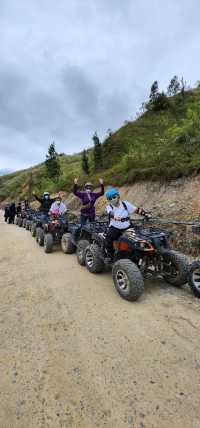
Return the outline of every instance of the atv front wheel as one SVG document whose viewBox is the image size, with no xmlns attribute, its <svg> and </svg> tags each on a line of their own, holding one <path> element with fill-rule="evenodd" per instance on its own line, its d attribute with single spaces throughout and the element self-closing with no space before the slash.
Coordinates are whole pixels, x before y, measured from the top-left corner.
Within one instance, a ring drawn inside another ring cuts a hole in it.
<svg viewBox="0 0 200 428">
<path fill-rule="evenodd" d="M 112 269 L 112 274 L 115 287 L 121 297 L 129 301 L 135 301 L 141 296 L 144 291 L 144 281 L 141 273 L 139 269 L 135 263 L 128 259 L 122 259 L 115 262 Z"/>
<path fill-rule="evenodd" d="M 66 254 L 71 254 L 75 252 L 76 250 L 76 248 L 72 241 L 72 237 L 71 233 L 64 233 L 61 240 L 61 245 L 62 251 Z"/>
<path fill-rule="evenodd" d="M 53 236 L 49 233 L 48 233 L 44 235 L 44 249 L 45 253 L 51 253 L 53 249 Z"/>
<path fill-rule="evenodd" d="M 162 255 L 163 257 L 163 270 L 162 275 L 165 280 L 170 284 L 179 287 L 187 283 L 188 280 L 188 276 L 189 264 L 186 256 L 181 253 L 178 252 L 173 250 L 165 250 Z"/>
<path fill-rule="evenodd" d="M 194 261 L 191 265 L 189 269 L 188 280 L 188 282 L 195 297 L 200 298 L 200 261 Z"/>
<path fill-rule="evenodd" d="M 104 263 L 103 256 L 101 250 L 98 245 L 94 244 L 92 244 L 88 246 L 85 251 L 85 264 L 88 270 L 92 273 L 101 273 L 104 269 Z"/>
<path fill-rule="evenodd" d="M 77 250 L 76 255 L 77 253 L 77 259 L 78 263 L 82 266 L 86 265 L 85 264 L 86 249 L 90 244 L 88 240 L 80 240 L 77 246 Z"/>
</svg>

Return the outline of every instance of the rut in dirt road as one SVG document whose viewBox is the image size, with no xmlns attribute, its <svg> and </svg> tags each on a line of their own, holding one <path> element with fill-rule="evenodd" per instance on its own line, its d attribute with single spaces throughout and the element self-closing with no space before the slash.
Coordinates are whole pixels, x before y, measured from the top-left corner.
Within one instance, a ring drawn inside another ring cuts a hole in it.
<svg viewBox="0 0 200 428">
<path fill-rule="evenodd" d="M 199 399 L 200 387 L 199 301 L 194 299 L 187 287 L 183 290 L 171 288 L 164 283 L 145 284 L 145 293 L 137 303 L 125 302 L 115 291 L 110 273 L 93 275 L 77 264 L 76 255 L 65 255 L 58 250 L 48 255 L 36 243 L 28 231 L 15 226 L 4 224 L 2 219 L 0 225 L 0 266 L 1 270 L 0 283 L 0 331 L 1 335 L 0 350 L 0 377 L 1 381 L 0 426 L 20 428 L 41 428 L 51 427 L 94 428 L 98 427 L 119 428 L 129 427 L 133 428 L 198 428 L 200 417 Z"/>
</svg>

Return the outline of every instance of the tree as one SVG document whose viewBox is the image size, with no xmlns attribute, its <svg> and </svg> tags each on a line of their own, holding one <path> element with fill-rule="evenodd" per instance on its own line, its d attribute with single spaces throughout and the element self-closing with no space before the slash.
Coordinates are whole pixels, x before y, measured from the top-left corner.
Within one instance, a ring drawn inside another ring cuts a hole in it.
<svg viewBox="0 0 200 428">
<path fill-rule="evenodd" d="M 154 103 L 158 95 L 159 91 L 158 85 L 158 81 L 154 81 L 151 87 L 150 95 L 149 97 L 149 101 L 150 103 Z"/>
<path fill-rule="evenodd" d="M 158 81 L 154 81 L 151 87 L 151 89 L 149 97 L 149 101 L 146 105 L 147 110 L 160 111 L 168 109 L 169 105 L 169 102 L 167 97 L 165 93 L 163 92 L 159 92 L 158 83 Z"/>
<path fill-rule="evenodd" d="M 47 172 L 47 176 L 50 178 L 54 178 L 57 180 L 58 180 L 61 173 L 59 159 L 58 161 L 58 156 L 55 149 L 55 144 L 56 143 L 52 142 L 49 147 L 48 152 L 47 156 L 46 154 L 46 159 L 45 163 Z"/>
<path fill-rule="evenodd" d="M 164 92 L 161 92 L 160 94 L 159 92 L 153 104 L 152 105 L 152 110 L 156 111 L 160 111 L 167 110 L 169 107 L 169 101 L 167 97 Z"/>
<path fill-rule="evenodd" d="M 181 79 L 181 93 L 184 101 L 185 97 L 185 93 L 187 86 L 187 82 L 185 81 L 183 77 Z"/>
<path fill-rule="evenodd" d="M 89 175 L 90 170 L 89 165 L 89 161 L 88 156 L 86 150 L 84 150 L 82 154 L 82 169 L 85 174 Z"/>
<path fill-rule="evenodd" d="M 32 172 L 30 172 L 28 180 L 28 200 L 30 201 L 32 196 L 34 184 L 33 176 Z"/>
<path fill-rule="evenodd" d="M 94 148 L 94 169 L 95 171 L 101 169 L 103 165 L 103 158 L 102 145 L 96 132 L 95 133 L 93 136 Z"/>
<path fill-rule="evenodd" d="M 173 96 L 180 92 L 181 87 L 180 83 L 178 79 L 178 76 L 175 75 L 171 80 L 169 85 L 167 91 L 168 96 Z"/>
</svg>

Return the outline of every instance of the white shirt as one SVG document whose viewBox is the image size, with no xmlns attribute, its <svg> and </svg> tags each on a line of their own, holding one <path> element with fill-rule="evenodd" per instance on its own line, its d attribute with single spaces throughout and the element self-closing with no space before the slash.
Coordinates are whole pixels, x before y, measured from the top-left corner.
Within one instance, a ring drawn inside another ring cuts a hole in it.
<svg viewBox="0 0 200 428">
<path fill-rule="evenodd" d="M 122 201 L 121 200 L 119 206 L 115 207 L 110 204 L 106 206 L 106 210 L 108 214 L 110 213 L 114 214 L 115 217 L 127 218 L 129 215 L 130 214 L 134 213 L 137 209 L 137 207 L 127 201 L 124 201 L 125 205 L 126 203 L 127 211 L 125 208 L 122 203 Z M 114 220 L 114 218 L 111 218 L 109 227 L 110 226 L 113 226 L 117 228 L 118 229 L 124 229 L 130 226 L 130 221 L 125 221 L 121 222 L 121 221 Z"/>
<path fill-rule="evenodd" d="M 56 210 L 58 214 L 61 215 L 65 213 L 67 209 L 66 205 L 62 202 L 61 203 L 59 206 L 56 201 L 51 205 L 50 212 L 51 213 L 55 212 L 56 215 Z"/>
</svg>

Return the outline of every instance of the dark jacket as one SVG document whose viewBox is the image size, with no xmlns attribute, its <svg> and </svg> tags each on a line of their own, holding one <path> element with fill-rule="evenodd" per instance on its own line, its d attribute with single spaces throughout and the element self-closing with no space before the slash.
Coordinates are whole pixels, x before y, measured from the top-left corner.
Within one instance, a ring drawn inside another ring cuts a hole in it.
<svg viewBox="0 0 200 428">
<path fill-rule="evenodd" d="M 54 201 L 55 203 L 55 197 L 54 199 L 52 198 L 47 199 L 38 197 L 37 195 L 34 195 L 35 199 L 41 204 L 39 209 L 41 212 L 48 213 L 52 204 L 53 204 Z"/>
<path fill-rule="evenodd" d="M 8 206 L 5 207 L 4 217 L 7 218 L 9 217 L 10 211 Z"/>
<path fill-rule="evenodd" d="M 81 213 L 85 215 L 92 216 L 95 214 L 95 203 L 98 198 L 104 195 L 104 186 L 102 183 L 100 192 L 90 192 L 89 195 L 86 191 L 82 192 L 78 190 L 78 185 L 74 183 L 74 187 L 73 191 L 74 195 L 78 197 L 82 202 L 82 204 Z"/>
<path fill-rule="evenodd" d="M 15 203 L 11 203 L 11 205 L 9 207 L 9 215 L 10 217 L 14 217 L 16 213 L 16 210 Z"/>
</svg>

